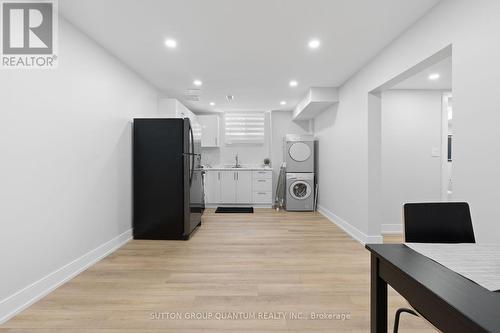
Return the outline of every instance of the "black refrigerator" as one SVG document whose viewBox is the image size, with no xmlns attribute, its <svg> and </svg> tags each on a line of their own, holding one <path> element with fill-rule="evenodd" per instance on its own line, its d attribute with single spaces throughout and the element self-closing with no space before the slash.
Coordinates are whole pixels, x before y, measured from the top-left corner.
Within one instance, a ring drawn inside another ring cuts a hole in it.
<svg viewBox="0 0 500 333">
<path fill-rule="evenodd" d="M 171 240 L 187 240 L 193 232 L 201 223 L 201 217 L 204 211 L 203 176 L 204 172 L 199 163 L 201 157 L 200 152 L 201 144 L 195 140 L 189 119 L 165 118 L 158 119 L 146 118 L 134 119 L 133 130 L 133 233 L 134 239 Z"/>
</svg>

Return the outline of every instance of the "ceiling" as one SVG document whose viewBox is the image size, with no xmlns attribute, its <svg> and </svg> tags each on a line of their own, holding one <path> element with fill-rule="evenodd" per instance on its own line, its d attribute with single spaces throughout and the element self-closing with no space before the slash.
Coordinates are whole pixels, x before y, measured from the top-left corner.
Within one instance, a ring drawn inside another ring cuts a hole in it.
<svg viewBox="0 0 500 333">
<path fill-rule="evenodd" d="M 340 85 L 419 18 L 441 0 L 238 0 L 59 0 L 59 9 L 63 16 L 112 53 L 168 96 L 178 98 L 194 111 L 257 110 L 292 109 L 310 86 L 324 87 Z M 202 80 L 200 101 L 190 102 L 183 99 L 186 89 L 195 88 L 192 83 L 196 79 Z M 306 46 L 311 38 L 318 38 L 322 45 L 314 51 Z M 163 42 L 168 38 L 176 39 L 178 48 L 168 49 Z M 287 84 L 293 79 L 298 81 L 298 86 L 293 88 Z M 224 98 L 229 94 L 235 95 L 231 104 Z M 280 101 L 286 101 L 287 105 L 280 105 Z"/>
<path fill-rule="evenodd" d="M 390 88 L 393 89 L 407 89 L 440 90 L 452 90 L 452 57 L 448 57 L 422 71 L 403 81 Z M 432 74 L 439 74 L 439 78 L 435 80 L 430 80 L 428 76 Z"/>
</svg>

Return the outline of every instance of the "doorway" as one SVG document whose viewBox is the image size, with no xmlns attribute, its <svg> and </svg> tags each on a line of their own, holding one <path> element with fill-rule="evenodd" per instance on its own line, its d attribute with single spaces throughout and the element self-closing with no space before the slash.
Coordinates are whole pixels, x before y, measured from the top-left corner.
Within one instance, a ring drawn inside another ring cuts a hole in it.
<svg viewBox="0 0 500 333">
<path fill-rule="evenodd" d="M 452 121 L 453 117 L 452 104 L 452 58 L 450 46 L 394 78 L 370 94 L 379 96 L 379 138 L 375 132 L 370 139 L 377 139 L 381 148 L 373 149 L 374 143 L 369 143 L 369 157 L 370 165 L 380 164 L 380 175 L 373 175 L 373 180 L 379 177 L 380 181 L 371 181 L 371 184 L 378 184 L 379 188 L 374 188 L 369 194 L 373 214 L 378 212 L 380 230 L 383 234 L 402 233 L 402 206 L 408 202 L 434 202 L 452 200 L 452 150 L 453 138 Z M 370 107 L 369 112 L 376 111 L 377 107 Z M 378 160 L 374 155 L 376 151 L 380 155 Z M 368 119 L 377 119 L 373 115 Z M 369 129 L 378 127 L 370 125 Z M 374 208 L 378 205 L 379 209 Z"/>
</svg>

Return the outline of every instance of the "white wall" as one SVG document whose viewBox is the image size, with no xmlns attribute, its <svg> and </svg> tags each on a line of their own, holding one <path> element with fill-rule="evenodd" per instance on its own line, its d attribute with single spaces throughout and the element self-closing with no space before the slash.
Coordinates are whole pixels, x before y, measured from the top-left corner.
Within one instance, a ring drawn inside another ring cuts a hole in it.
<svg viewBox="0 0 500 333">
<path fill-rule="evenodd" d="M 337 109 L 322 114 L 316 118 L 317 134 L 320 138 L 321 155 L 319 159 L 319 168 L 323 185 L 319 200 L 319 204 L 365 235 L 367 240 L 380 234 L 381 217 L 370 213 L 369 201 L 374 195 L 368 198 L 369 171 L 377 161 L 369 161 L 368 114 L 368 93 L 451 44 L 453 45 L 454 163 L 454 199 L 470 201 L 477 239 L 481 241 L 497 241 L 500 233 L 500 212 L 496 207 L 500 197 L 500 178 L 497 173 L 500 168 L 500 142 L 496 125 L 500 120 L 498 109 L 500 96 L 497 92 L 497 81 L 500 76 L 500 45 L 496 42 L 500 34 L 500 2 L 492 0 L 444 0 L 428 14 L 398 38 L 340 88 L 340 101 Z M 328 121 L 331 125 L 324 127 Z"/>
<path fill-rule="evenodd" d="M 428 202 L 441 200 L 441 179 L 442 161 L 440 156 L 433 156 L 432 149 L 437 148 L 440 152 L 442 141 L 442 92 L 429 90 L 390 90 L 382 93 L 381 126 L 381 138 L 382 202 L 382 228 L 386 227 L 386 231 L 401 231 L 402 215 L 402 205 L 407 202 Z"/>
<path fill-rule="evenodd" d="M 131 119 L 135 116 L 149 116 L 157 113 L 157 91 L 62 18 L 59 29 L 59 68 L 55 70 L 5 70 L 0 73 L 0 150 L 1 154 L 0 173 L 0 218 L 2 229 L 0 233 L 0 261 L 1 265 L 0 284 L 0 321 L 24 301 L 19 298 L 37 296 L 29 293 L 37 286 L 32 286 L 6 301 L 8 297 L 130 229 L 131 225 Z"/>
<path fill-rule="evenodd" d="M 339 91 L 339 104 L 320 114 L 315 120 L 315 134 L 319 142 L 318 155 L 319 191 L 318 204 L 320 211 L 334 217 L 337 223 L 349 224 L 353 232 L 359 234 L 361 239 L 365 239 L 367 235 L 367 211 L 368 207 L 367 180 L 367 115 L 362 113 L 367 104 L 365 95 L 360 99 L 356 99 L 356 93 L 342 87 Z"/>
<path fill-rule="evenodd" d="M 219 133 L 220 147 L 216 148 L 202 148 L 202 165 L 207 163 L 213 166 L 217 166 L 235 163 L 235 155 L 238 154 L 240 164 L 253 165 L 263 165 L 264 158 L 270 158 L 270 142 L 271 138 L 270 125 L 270 112 L 265 112 L 265 138 L 264 143 L 259 145 L 249 144 L 239 144 L 225 145 L 224 127 L 224 119 L 223 115 L 219 115 Z"/>
</svg>

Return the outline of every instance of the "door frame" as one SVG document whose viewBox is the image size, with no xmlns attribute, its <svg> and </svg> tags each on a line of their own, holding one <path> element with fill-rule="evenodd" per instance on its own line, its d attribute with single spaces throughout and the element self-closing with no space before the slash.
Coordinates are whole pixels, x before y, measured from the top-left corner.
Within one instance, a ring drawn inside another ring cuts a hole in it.
<svg viewBox="0 0 500 333">
<path fill-rule="evenodd" d="M 442 119 L 441 142 L 441 201 L 450 201 L 453 196 L 448 194 L 448 136 L 449 129 L 448 126 L 448 105 L 449 107 L 448 99 L 452 97 L 452 91 L 444 91 L 442 94 Z"/>
</svg>

